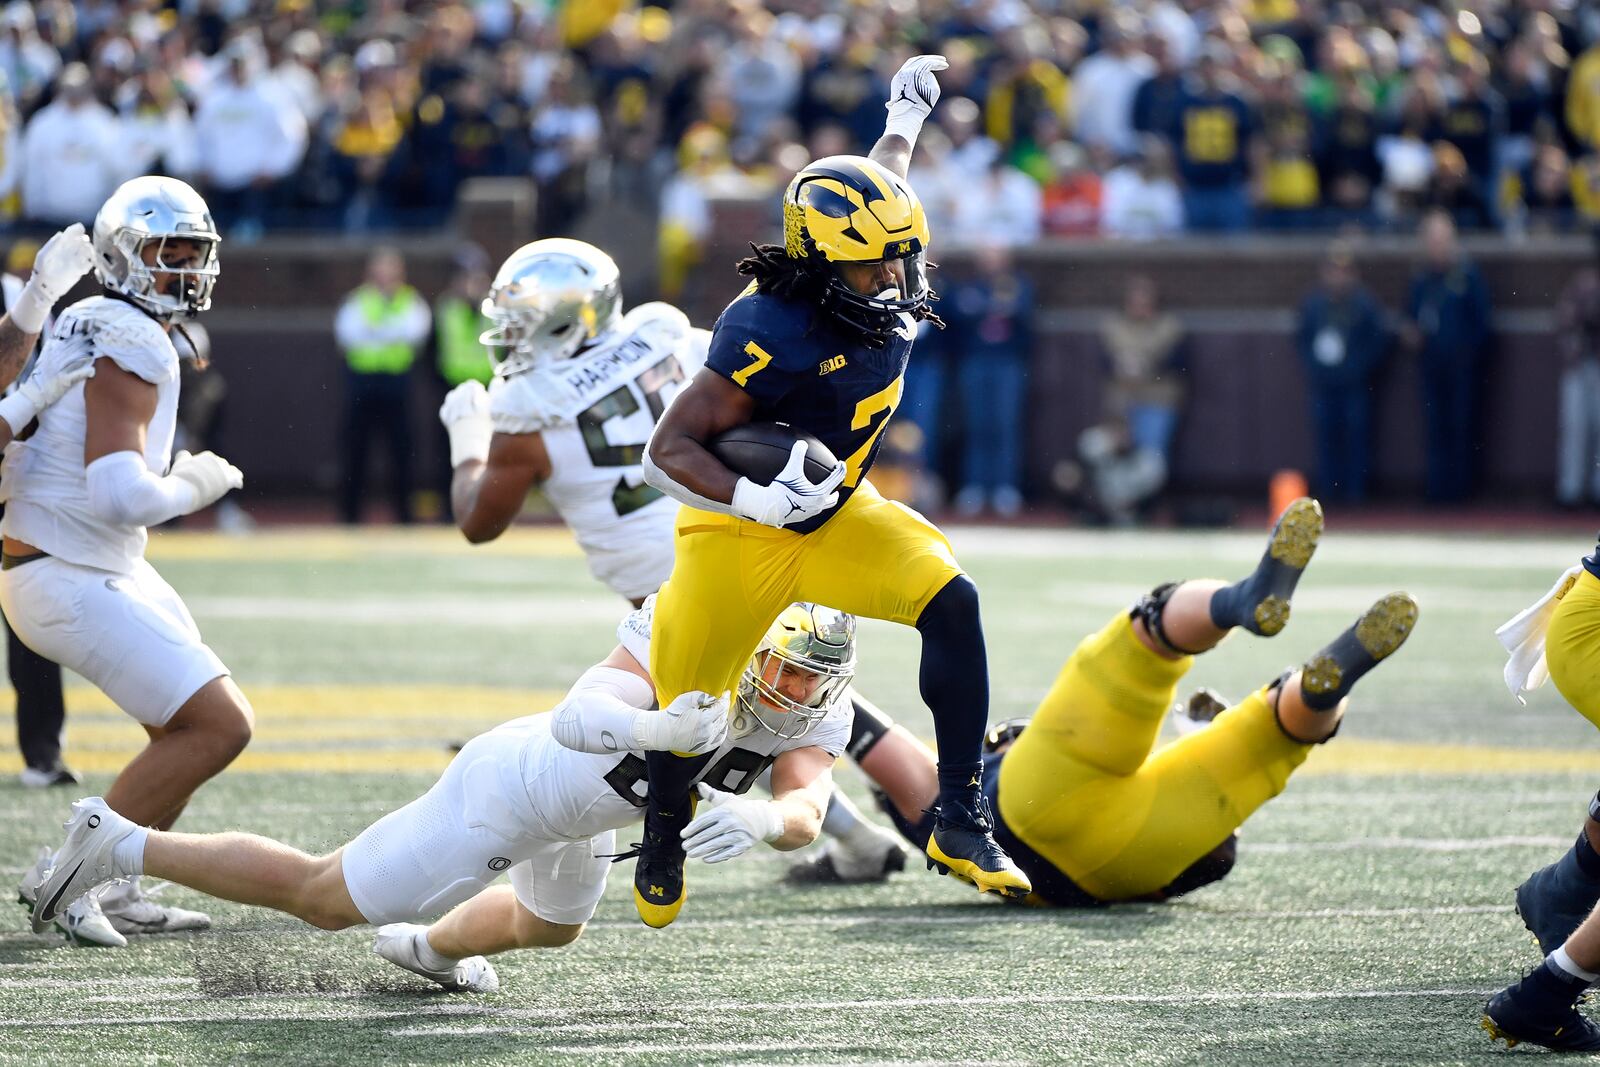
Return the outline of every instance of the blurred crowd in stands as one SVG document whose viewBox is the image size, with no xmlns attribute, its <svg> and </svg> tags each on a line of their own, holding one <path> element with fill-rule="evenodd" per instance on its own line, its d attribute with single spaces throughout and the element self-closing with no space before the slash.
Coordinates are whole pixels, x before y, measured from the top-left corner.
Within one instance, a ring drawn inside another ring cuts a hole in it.
<svg viewBox="0 0 1600 1067">
<path fill-rule="evenodd" d="M 720 192 L 771 191 L 810 156 L 865 149 L 880 131 L 888 78 L 909 53 L 945 53 L 944 100 L 920 143 L 914 176 L 941 240 L 1030 241 L 1042 235 L 1154 237 L 1186 231 L 1412 226 L 1427 208 L 1445 208 L 1463 229 L 1558 229 L 1600 218 L 1600 7 L 1568 0 L 886 0 L 663 0 L 659 7 L 622 0 L 78 0 L 14 0 L 0 11 L 0 199 L 10 217 L 43 225 L 86 217 L 121 177 L 155 169 L 195 180 L 237 237 L 286 226 L 363 230 L 440 224 L 465 178 L 522 175 L 538 183 L 542 229 L 567 231 L 590 209 L 620 200 L 659 205 L 667 289 L 690 268 L 711 221 L 706 200 Z"/>
</svg>

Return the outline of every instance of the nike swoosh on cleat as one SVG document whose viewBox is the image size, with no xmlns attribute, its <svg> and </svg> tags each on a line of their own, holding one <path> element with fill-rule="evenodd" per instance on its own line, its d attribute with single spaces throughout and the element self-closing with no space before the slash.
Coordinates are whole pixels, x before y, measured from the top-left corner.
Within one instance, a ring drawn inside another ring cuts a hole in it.
<svg viewBox="0 0 1600 1067">
<path fill-rule="evenodd" d="M 86 861 L 81 860 L 70 875 L 63 882 L 56 892 L 44 906 L 41 914 L 44 921 L 49 921 L 54 919 L 58 913 L 57 906 L 61 898 Z"/>
</svg>

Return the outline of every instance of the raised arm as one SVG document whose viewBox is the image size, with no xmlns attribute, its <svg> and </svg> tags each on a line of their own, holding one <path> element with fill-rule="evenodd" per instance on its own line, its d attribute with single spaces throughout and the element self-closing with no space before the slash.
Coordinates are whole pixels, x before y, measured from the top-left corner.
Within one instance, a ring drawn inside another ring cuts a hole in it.
<svg viewBox="0 0 1600 1067">
<path fill-rule="evenodd" d="M 0 320 L 0 389 L 8 388 L 21 372 L 53 307 L 92 266 L 95 253 L 81 223 L 75 223 L 51 237 L 36 256 L 31 275 L 15 303 Z"/>
<path fill-rule="evenodd" d="M 907 60 L 892 80 L 889 100 L 885 104 L 888 114 L 884 131 L 869 154 L 870 158 L 903 178 L 907 176 L 914 145 L 923 124 L 938 101 L 940 89 L 934 72 L 948 68 L 948 62 L 940 55 L 919 55 Z"/>
</svg>

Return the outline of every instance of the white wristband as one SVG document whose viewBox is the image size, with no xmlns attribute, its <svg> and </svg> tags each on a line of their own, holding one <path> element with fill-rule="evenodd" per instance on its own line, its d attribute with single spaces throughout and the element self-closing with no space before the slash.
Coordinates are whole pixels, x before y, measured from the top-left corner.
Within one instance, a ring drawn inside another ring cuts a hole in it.
<svg viewBox="0 0 1600 1067">
<path fill-rule="evenodd" d="M 14 440 L 38 414 L 33 403 L 20 393 L 14 393 L 0 400 L 0 416 L 11 428 Z"/>
<path fill-rule="evenodd" d="M 7 314 L 13 325 L 26 334 L 37 334 L 41 332 L 54 302 L 48 298 L 31 277 Z"/>
<path fill-rule="evenodd" d="M 897 135 L 902 137 L 914 148 L 917 139 L 921 129 L 929 114 L 908 101 L 902 100 L 890 105 L 884 129 L 884 135 Z"/>
</svg>

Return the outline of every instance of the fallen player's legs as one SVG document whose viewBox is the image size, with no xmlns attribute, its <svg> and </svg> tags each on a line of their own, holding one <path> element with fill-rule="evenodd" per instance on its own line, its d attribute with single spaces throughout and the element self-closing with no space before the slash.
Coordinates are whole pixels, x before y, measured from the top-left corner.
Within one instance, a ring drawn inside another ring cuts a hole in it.
<svg viewBox="0 0 1600 1067">
<path fill-rule="evenodd" d="M 132 871 L 132 862 L 125 860 L 119 869 L 123 874 L 141 873 L 183 885 L 217 898 L 282 911 L 321 929 L 336 930 L 367 922 L 347 890 L 341 863 L 343 849 L 316 858 L 270 838 L 239 832 L 196 834 L 150 831 L 143 847 L 142 870 Z"/>
<path fill-rule="evenodd" d="M 1160 894 L 1228 837 L 1265 802 L 1282 791 L 1291 773 L 1304 761 L 1312 745 L 1328 740 L 1337 729 L 1349 690 L 1363 674 L 1398 649 L 1416 624 L 1416 604 L 1405 594 L 1392 594 L 1373 605 L 1346 631 L 1282 681 L 1262 688 L 1217 717 L 1210 725 L 1159 750 L 1131 777 L 1104 780 L 1079 795 L 1101 805 L 1067 846 L 1076 861 L 1068 871 L 1076 883 L 1101 900 L 1125 900 Z"/>
</svg>

